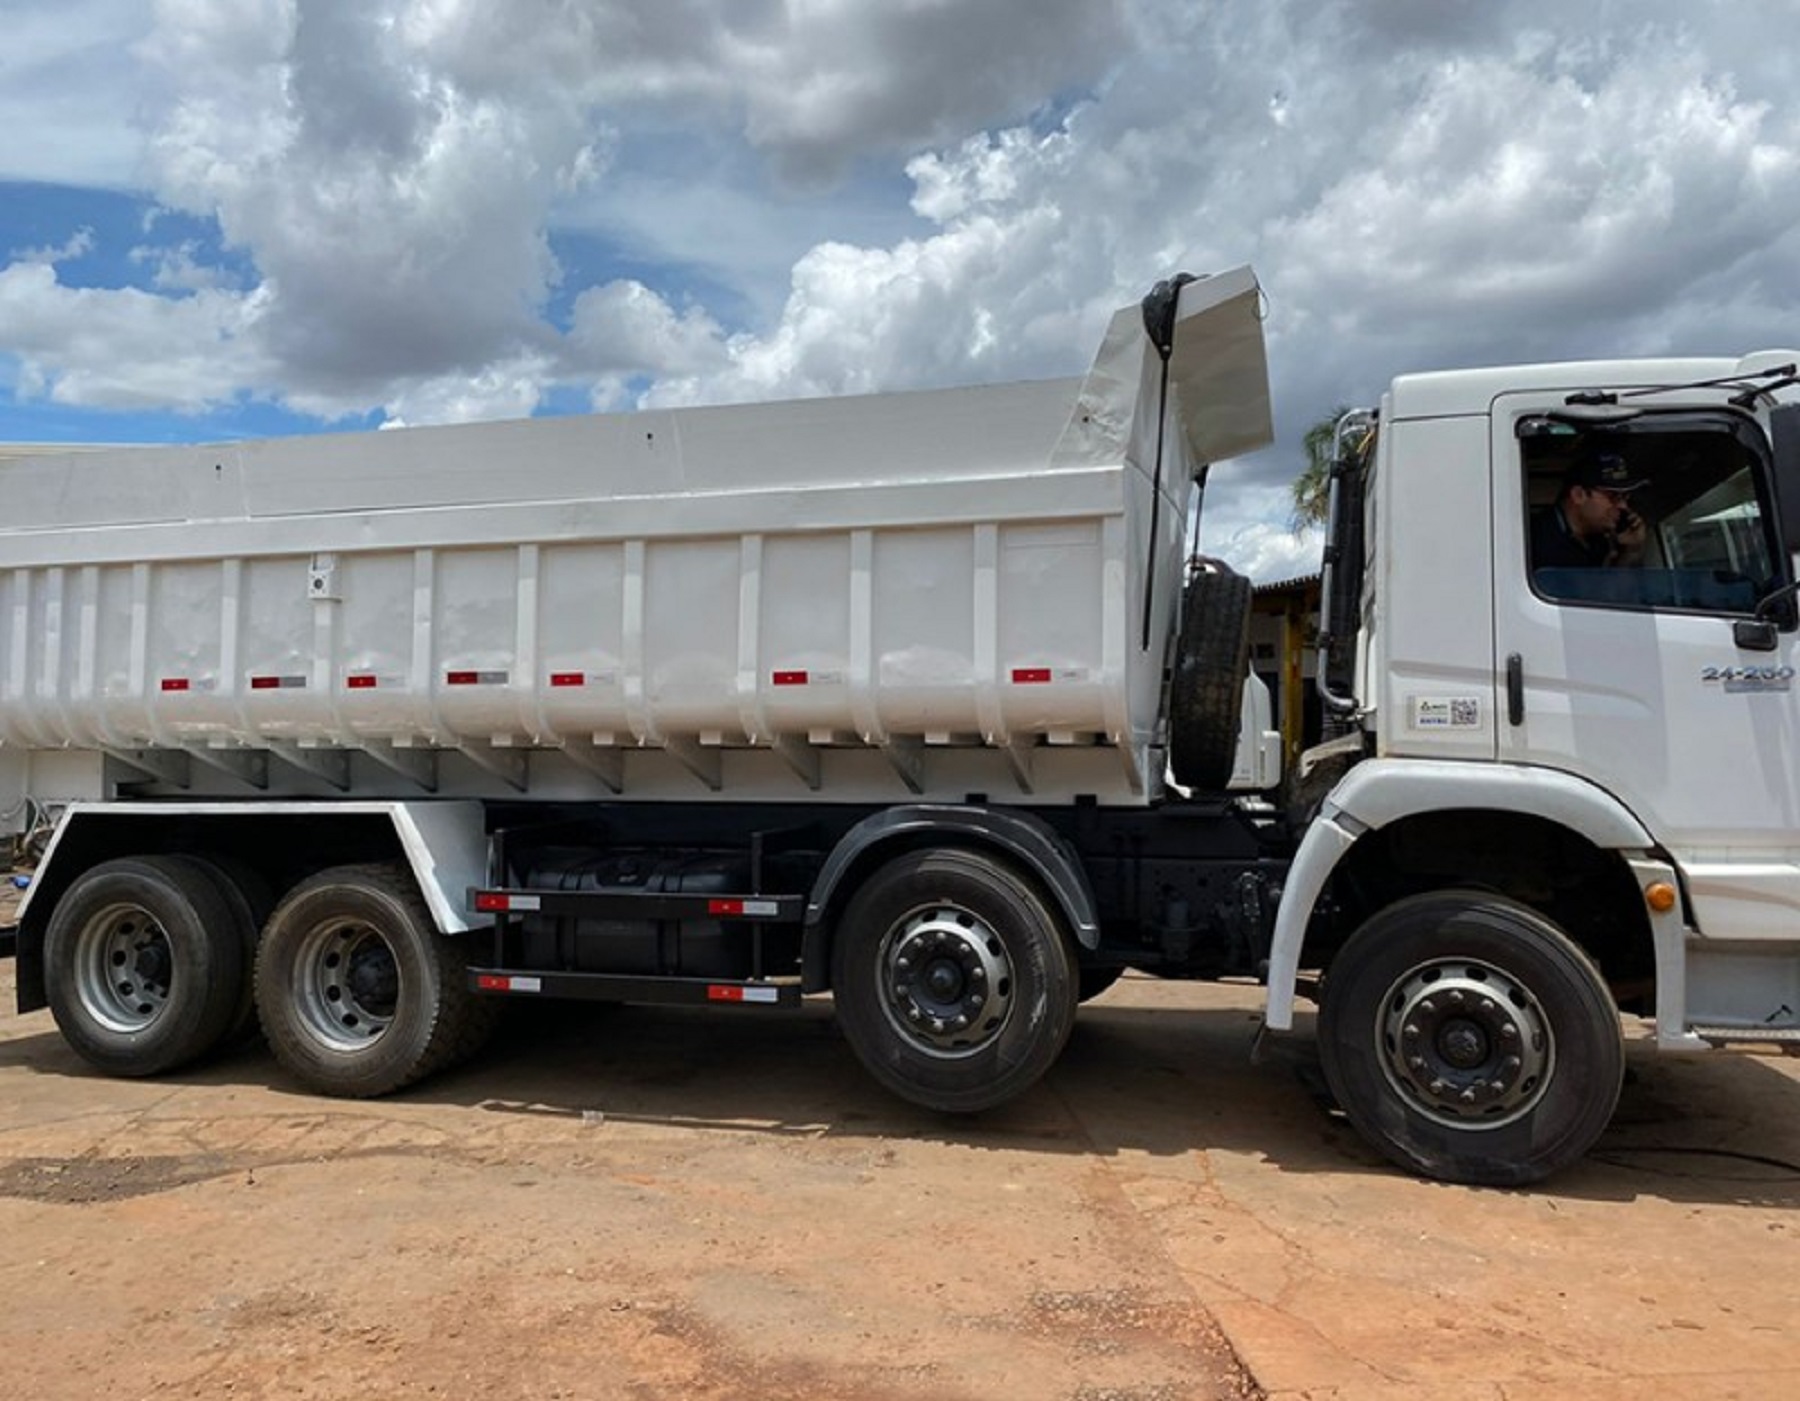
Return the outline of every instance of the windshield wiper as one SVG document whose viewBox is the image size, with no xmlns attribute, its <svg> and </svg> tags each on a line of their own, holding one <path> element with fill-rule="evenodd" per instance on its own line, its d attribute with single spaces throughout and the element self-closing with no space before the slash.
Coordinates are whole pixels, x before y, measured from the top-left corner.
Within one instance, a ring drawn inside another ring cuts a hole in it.
<svg viewBox="0 0 1800 1401">
<path fill-rule="evenodd" d="M 1740 391 L 1727 401 L 1735 407 L 1747 408 L 1757 397 L 1800 382 L 1800 364 L 1790 363 L 1763 370 L 1688 382 L 1620 390 L 1582 390 L 1568 395 L 1563 402 L 1570 406 L 1591 406 L 1615 404 L 1622 399 L 1648 396 L 1683 389 L 1739 387 Z M 1774 381 L 1769 383 L 1749 383 L 1752 381 Z"/>
<path fill-rule="evenodd" d="M 1800 373 L 1795 365 L 1790 364 L 1769 372 L 1776 376 L 1771 383 L 1750 386 L 1730 397 L 1728 402 L 1735 407 L 1748 408 L 1761 395 L 1772 395 L 1775 391 L 1800 383 Z"/>
</svg>

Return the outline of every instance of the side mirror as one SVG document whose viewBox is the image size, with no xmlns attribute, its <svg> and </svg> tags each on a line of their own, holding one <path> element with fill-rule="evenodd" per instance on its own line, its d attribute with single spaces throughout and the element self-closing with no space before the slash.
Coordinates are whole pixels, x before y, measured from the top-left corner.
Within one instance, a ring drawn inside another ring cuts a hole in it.
<svg viewBox="0 0 1800 1401">
<path fill-rule="evenodd" d="M 1770 412 L 1770 434 L 1774 467 L 1777 520 L 1784 550 L 1791 555 L 1800 545 L 1800 404 L 1783 404 Z"/>
<path fill-rule="evenodd" d="M 1800 594 L 1800 580 L 1780 586 L 1759 600 L 1751 618 L 1737 620 L 1734 624 L 1734 644 L 1742 650 L 1763 651 L 1775 650 L 1780 632 L 1791 631 L 1800 625 L 1800 607 L 1796 601 Z"/>
<path fill-rule="evenodd" d="M 1771 652 L 1777 649 L 1779 638 L 1779 629 L 1774 621 L 1759 617 L 1735 620 L 1733 626 L 1734 645 L 1741 651 Z"/>
</svg>

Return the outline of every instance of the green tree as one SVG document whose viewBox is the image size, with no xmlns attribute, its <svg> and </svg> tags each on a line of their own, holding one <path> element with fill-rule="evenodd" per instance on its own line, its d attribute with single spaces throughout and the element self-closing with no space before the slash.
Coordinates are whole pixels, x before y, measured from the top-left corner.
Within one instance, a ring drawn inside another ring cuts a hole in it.
<svg viewBox="0 0 1800 1401">
<path fill-rule="evenodd" d="M 1291 485 L 1292 504 L 1290 525 L 1295 534 L 1301 534 L 1310 528 L 1323 526 L 1326 522 L 1329 498 L 1331 456 L 1337 422 L 1349 411 L 1348 406 L 1339 405 L 1309 428 L 1303 438 L 1305 465 Z"/>
</svg>

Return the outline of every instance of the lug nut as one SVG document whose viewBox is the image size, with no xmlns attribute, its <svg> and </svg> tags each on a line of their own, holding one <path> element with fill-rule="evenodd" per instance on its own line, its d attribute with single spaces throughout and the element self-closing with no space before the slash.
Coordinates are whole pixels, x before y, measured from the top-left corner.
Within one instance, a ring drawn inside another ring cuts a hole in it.
<svg viewBox="0 0 1800 1401">
<path fill-rule="evenodd" d="M 1403 1035 L 1408 1039 L 1417 1039 L 1421 1034 L 1420 1029 L 1416 1024 L 1408 1023 L 1403 1028 Z"/>
</svg>

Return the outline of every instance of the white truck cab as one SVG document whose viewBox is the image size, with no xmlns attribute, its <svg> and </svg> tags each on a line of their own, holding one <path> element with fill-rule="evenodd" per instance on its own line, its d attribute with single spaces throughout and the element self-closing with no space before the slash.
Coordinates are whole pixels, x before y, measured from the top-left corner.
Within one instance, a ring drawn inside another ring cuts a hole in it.
<svg viewBox="0 0 1800 1401">
<path fill-rule="evenodd" d="M 1421 375 L 1397 379 L 1377 410 L 1347 423 L 1333 501 L 1322 668 L 1330 703 L 1361 744 L 1337 747 L 1343 772 L 1300 844 L 1285 890 L 1270 962 L 1270 1026 L 1288 1028 L 1300 969 L 1322 967 L 1325 1063 L 1346 1109 L 1396 1156 L 1428 1171 L 1448 1154 L 1531 1156 L 1604 1127 L 1619 1083 L 1615 1005 L 1653 1016 L 1661 1046 L 1692 1049 L 1734 1040 L 1800 1044 L 1800 738 L 1792 515 L 1800 487 L 1793 449 L 1795 352 L 1765 352 L 1740 359 L 1565 364 Z"/>
</svg>

